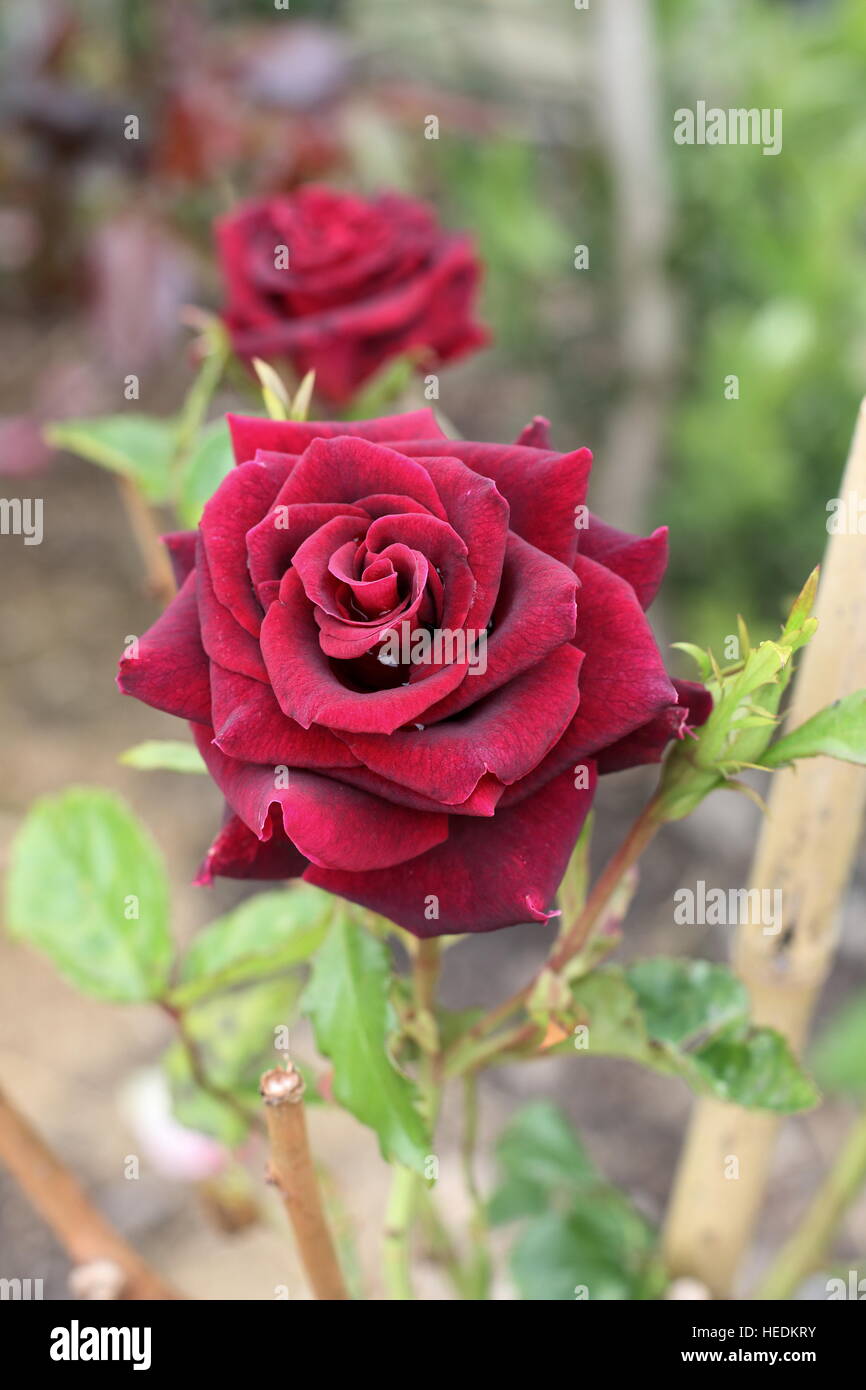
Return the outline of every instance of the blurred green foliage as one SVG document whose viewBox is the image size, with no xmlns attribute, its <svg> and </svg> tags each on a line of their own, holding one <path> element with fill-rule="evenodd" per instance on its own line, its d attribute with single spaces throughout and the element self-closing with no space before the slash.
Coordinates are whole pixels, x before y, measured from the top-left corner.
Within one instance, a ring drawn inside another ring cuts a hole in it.
<svg viewBox="0 0 866 1390">
<path fill-rule="evenodd" d="M 859 399 L 866 389 L 866 126 L 866 9 L 859 0 L 807 5 L 751 0 L 719 5 L 668 0 L 661 6 L 661 50 L 669 107 L 693 106 L 698 98 L 723 107 L 782 108 L 784 145 L 777 157 L 765 157 L 759 147 L 670 147 L 677 209 L 672 275 L 683 298 L 685 372 L 671 426 L 669 472 L 656 509 L 673 529 L 671 574 L 686 627 L 716 642 L 732 602 L 760 625 L 775 618 L 797 576 L 818 560 L 826 544 L 826 502 L 836 494 Z M 739 400 L 725 399 L 725 377 L 739 377 Z"/>
</svg>

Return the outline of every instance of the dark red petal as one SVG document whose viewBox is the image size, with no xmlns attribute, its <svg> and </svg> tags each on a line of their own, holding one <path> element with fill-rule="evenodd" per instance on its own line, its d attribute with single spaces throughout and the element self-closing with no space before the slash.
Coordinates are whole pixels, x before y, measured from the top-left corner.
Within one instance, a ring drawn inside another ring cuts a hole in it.
<svg viewBox="0 0 866 1390">
<path fill-rule="evenodd" d="M 693 682 L 674 681 L 679 703 L 670 707 L 650 721 L 598 754 L 599 773 L 608 773 L 643 764 L 659 762 L 671 740 L 686 737 L 690 730 L 704 724 L 712 709 L 712 698 L 706 688 Z"/>
<path fill-rule="evenodd" d="M 339 731 L 389 733 L 409 722 L 422 721 L 427 707 L 453 690 L 464 680 L 469 662 L 461 662 L 434 672 L 425 680 L 387 690 L 365 691 L 349 689 L 340 682 L 320 645 L 317 626 L 298 576 L 292 569 L 283 582 L 280 601 L 271 605 L 262 624 L 261 646 L 273 690 L 283 712 L 306 728 L 314 722 Z"/>
<path fill-rule="evenodd" d="M 588 527 L 580 532 L 579 547 L 581 554 L 606 566 L 631 584 L 642 607 L 647 608 L 655 596 L 663 578 L 668 558 L 668 527 L 660 527 L 647 538 L 635 537 L 610 526 L 590 514 Z"/>
<path fill-rule="evenodd" d="M 382 914 L 420 937 L 493 930 L 530 921 L 544 921 L 552 914 L 555 895 L 591 803 L 595 785 L 595 771 L 591 769 L 589 788 L 577 791 L 568 772 L 508 811 L 499 810 L 491 819 L 451 817 L 448 842 L 400 866 L 399 872 L 337 873 L 312 866 L 304 874 L 305 879 Z M 438 919 L 427 916 L 438 903 Z"/>
<path fill-rule="evenodd" d="M 432 441 L 445 438 L 431 409 L 425 408 L 415 411 L 367 420 L 315 422 L 277 421 L 256 417 L 248 417 L 231 414 L 227 416 L 236 460 L 238 464 L 254 459 L 259 449 L 290 455 L 301 455 L 313 440 L 346 436 L 357 437 L 380 443 L 397 439 L 420 438 Z"/>
<path fill-rule="evenodd" d="M 346 745 L 328 730 L 315 725 L 306 730 L 283 714 L 269 686 L 251 678 L 227 671 L 211 662 L 211 697 L 214 738 L 220 750 L 228 756 L 245 762 L 312 768 L 352 767 L 358 762 Z"/>
<path fill-rule="evenodd" d="M 210 720 L 209 664 L 201 643 L 196 595 L 196 577 L 194 573 L 188 576 L 178 593 L 155 623 L 139 640 L 138 658 L 124 657 L 119 664 L 118 685 L 123 693 L 132 695 L 154 708 L 185 719 L 206 722 Z"/>
<path fill-rule="evenodd" d="M 272 509 L 265 518 L 247 532 L 246 543 L 250 575 L 264 609 L 273 599 L 275 592 L 298 547 L 326 522 L 348 514 L 355 516 L 365 530 L 368 516 L 361 508 L 344 503 L 302 503 L 284 509 Z"/>
<path fill-rule="evenodd" d="M 492 481 L 469 469 L 458 459 L 447 456 L 424 456 L 424 463 L 433 480 L 450 524 L 468 547 L 469 564 L 476 582 L 476 592 L 466 619 L 466 625 L 484 629 L 489 620 L 497 597 L 503 567 L 509 524 L 509 505 Z"/>
<path fill-rule="evenodd" d="M 581 581 L 575 642 L 585 653 L 580 683 L 581 701 L 569 735 L 584 757 L 606 747 L 676 703 L 676 691 L 668 677 L 650 627 L 631 586 L 606 567 L 579 555 L 575 567 Z"/>
<path fill-rule="evenodd" d="M 578 678 L 583 654 L 566 644 L 553 651 L 536 666 L 470 708 L 464 718 L 446 721 L 419 729 L 396 732 L 386 737 L 378 735 L 344 735 L 349 747 L 366 766 L 378 774 L 447 805 L 466 801 L 485 774 L 492 774 L 500 783 L 511 784 L 530 772 L 558 740 L 573 717 L 578 704 Z"/>
<path fill-rule="evenodd" d="M 492 479 L 510 507 L 510 528 L 540 550 L 571 567 L 577 550 L 579 537 L 576 508 L 584 504 L 592 459 L 592 453 L 585 448 L 567 454 L 518 446 L 451 440 L 446 451 L 466 463 L 476 473 Z M 408 439 L 393 445 L 401 452 L 418 458 L 443 452 L 439 441 Z"/>
<path fill-rule="evenodd" d="M 493 815 L 505 789 L 493 776 L 487 775 L 481 778 L 465 801 L 446 805 L 405 787 L 362 766 L 333 769 L 329 774 L 336 780 L 372 793 L 387 801 L 421 811 L 436 813 L 447 812 L 449 816 L 460 815 L 489 817 Z"/>
<path fill-rule="evenodd" d="M 196 885 L 209 885 L 215 876 L 239 879 L 275 881 L 299 877 L 309 862 L 286 837 L 278 818 L 269 839 L 261 840 L 249 830 L 237 816 L 228 811 L 225 823 L 215 838 L 202 863 L 195 880 Z"/>
<path fill-rule="evenodd" d="M 200 527 L 215 597 L 247 632 L 257 639 L 261 622 L 262 610 L 253 589 L 247 565 L 246 535 L 267 513 L 287 476 L 286 464 L 270 464 L 263 462 L 249 462 L 233 469 L 204 507 Z"/>
<path fill-rule="evenodd" d="M 165 534 L 161 538 L 169 553 L 176 583 L 180 587 L 188 576 L 194 567 L 197 535 L 196 531 L 187 531 Z"/>
<path fill-rule="evenodd" d="M 199 537 L 195 575 L 196 579 L 202 644 L 209 657 L 219 666 L 267 683 L 268 677 L 258 642 L 217 599 L 213 589 L 209 568 L 201 539 Z"/>
<path fill-rule="evenodd" d="M 314 439 L 297 462 L 279 496 L 278 503 L 284 505 L 302 502 L 354 502 L 365 494 L 386 492 L 405 494 L 421 504 L 435 516 L 445 520 L 445 513 L 429 474 L 423 465 L 386 446 L 360 438 L 342 436 L 334 439 Z"/>
<path fill-rule="evenodd" d="M 428 710 L 427 723 L 450 717 L 536 664 L 558 646 L 571 641 L 575 634 L 577 581 L 573 572 L 514 535 L 509 534 L 500 590 L 493 616 L 493 629 L 487 642 L 486 671 L 472 676 L 453 693 Z"/>
<path fill-rule="evenodd" d="M 517 445 L 547 450 L 551 448 L 550 433 L 550 421 L 544 416 L 535 416 L 530 423 L 523 428 L 515 441 Z"/>
<path fill-rule="evenodd" d="M 401 807 L 315 773 L 289 769 L 288 787 L 279 786 L 275 769 L 228 759 L 211 741 L 212 730 L 196 725 L 194 732 L 199 750 L 230 807 L 259 838 L 267 841 L 272 835 L 271 812 L 278 808 L 287 837 L 311 862 L 322 867 L 350 871 L 389 868 L 442 842 L 448 835 L 448 816 L 426 814 Z"/>
</svg>

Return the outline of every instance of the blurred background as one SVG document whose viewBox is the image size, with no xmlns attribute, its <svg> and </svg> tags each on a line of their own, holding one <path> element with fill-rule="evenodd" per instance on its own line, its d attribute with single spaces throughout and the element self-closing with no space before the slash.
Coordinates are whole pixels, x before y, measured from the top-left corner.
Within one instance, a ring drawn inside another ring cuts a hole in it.
<svg viewBox="0 0 866 1390">
<path fill-rule="evenodd" d="M 741 611 L 755 634 L 768 636 L 826 545 L 826 502 L 835 495 L 866 373 L 866 10 L 859 0 L 595 0 L 583 11 L 570 0 L 417 0 L 133 0 L 5 0 L 0 26 L 0 492 L 45 498 L 45 540 L 38 548 L 2 538 L 4 765 L 0 818 L 5 840 L 33 798 L 76 781 L 117 787 L 151 826 L 170 863 L 181 937 L 240 899 L 239 885 L 188 886 L 218 816 L 217 794 L 204 780 L 121 768 L 116 756 L 139 739 L 176 735 L 173 722 L 116 695 L 112 675 L 126 634 L 142 632 L 155 615 L 114 479 L 46 446 L 44 421 L 122 410 L 124 377 L 140 376 L 142 411 L 176 412 L 194 374 L 182 306 L 220 307 L 210 222 L 240 198 L 321 180 L 364 190 L 393 186 L 433 201 L 444 223 L 473 231 L 487 268 L 483 308 L 495 345 L 442 375 L 440 405 L 462 434 L 507 442 L 535 413 L 550 416 L 557 447 L 592 446 L 596 460 L 590 504 L 610 521 L 634 530 L 671 525 L 671 577 L 654 617 L 659 637 L 721 647 Z M 262 1298 L 287 1279 L 293 1297 L 305 1297 L 279 1213 L 232 1168 L 215 1198 L 199 1170 L 153 1152 L 136 1183 L 123 1181 L 122 1164 L 149 1125 L 148 1073 L 171 1035 L 164 1019 L 82 1000 L 39 957 L 0 942 L 0 1080 L 152 1261 L 199 1297 Z M 654 1220 L 662 1214 L 690 1100 L 682 1087 L 616 1063 L 562 1061 L 497 1074 L 487 1082 L 484 1134 L 494 1136 L 519 1099 L 552 1094 L 573 1117 L 599 1166 Z M 629 920 L 626 951 L 727 956 L 725 928 L 672 926 L 676 885 L 744 883 L 758 815 L 745 798 L 719 794 L 660 842 Z M 823 1108 L 786 1126 L 759 1236 L 757 1261 L 791 1228 L 853 1115 L 844 1047 Z M 350 1120 L 320 1109 L 314 1117 L 318 1152 L 339 1185 L 372 1297 L 378 1292 L 377 1224 L 387 1178 L 371 1140 Z M 547 941 L 536 926 L 459 944 L 446 956 L 445 997 L 454 1006 L 496 999 L 522 983 Z M 783 109 L 783 148 L 676 146 L 672 112 L 701 98 L 709 105 Z M 65 1298 L 66 1260 L 0 1172 L 0 1275 L 45 1274 L 47 1297 Z M 866 1053 L 866 876 L 854 882 L 824 1014 L 853 1018 Z M 596 854 L 612 847 L 652 780 L 640 771 L 607 781 L 601 794 Z M 839 1252 L 844 1262 L 866 1254 L 866 1205 L 853 1210 Z M 245 1167 L 257 1175 L 261 1156 L 251 1147 Z M 431 1269 L 428 1296 L 445 1297 Z"/>
</svg>

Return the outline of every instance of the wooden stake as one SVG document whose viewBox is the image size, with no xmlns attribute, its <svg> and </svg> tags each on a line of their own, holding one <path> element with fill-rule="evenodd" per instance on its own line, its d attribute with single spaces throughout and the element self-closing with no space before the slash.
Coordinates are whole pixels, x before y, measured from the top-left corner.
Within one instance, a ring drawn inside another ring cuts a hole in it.
<svg viewBox="0 0 866 1390">
<path fill-rule="evenodd" d="M 289 1064 L 285 1070 L 277 1068 L 268 1072 L 262 1077 L 260 1089 L 265 1103 L 265 1115 L 270 1143 L 270 1165 L 272 1178 L 279 1186 L 308 1280 L 317 1299 L 335 1301 L 349 1300 L 325 1216 L 309 1146 L 303 1101 L 304 1083 L 298 1072 Z"/>
<path fill-rule="evenodd" d="M 77 1267 L 91 1270 L 96 1266 L 115 1269 L 120 1276 L 115 1297 L 131 1300 L 169 1300 L 183 1297 L 160 1278 L 114 1229 L 98 1209 L 93 1206 L 75 1177 L 64 1166 L 30 1125 L 0 1092 L 0 1157 L 35 1209 L 50 1227 Z"/>
<path fill-rule="evenodd" d="M 837 936 L 838 911 L 850 874 L 866 803 L 866 776 L 859 766 L 819 756 L 773 775 L 768 811 L 752 868 L 751 887 L 782 890 L 783 927 L 772 935 L 756 920 L 740 927 L 733 962 L 749 991 L 755 1022 L 781 1030 L 798 1052 L 803 1045 L 815 1003 L 831 964 Z M 671 1274 L 696 1276 L 720 1297 L 729 1297 L 763 1197 L 779 1119 L 706 1099 L 696 1106 L 676 1179 L 666 1228 L 665 1251 Z M 829 539 L 815 612 L 820 626 L 805 652 L 794 690 L 786 728 L 794 729 L 831 702 L 866 686 L 866 535 L 839 533 Z M 866 400 L 861 406 L 840 494 L 866 500 Z"/>
</svg>

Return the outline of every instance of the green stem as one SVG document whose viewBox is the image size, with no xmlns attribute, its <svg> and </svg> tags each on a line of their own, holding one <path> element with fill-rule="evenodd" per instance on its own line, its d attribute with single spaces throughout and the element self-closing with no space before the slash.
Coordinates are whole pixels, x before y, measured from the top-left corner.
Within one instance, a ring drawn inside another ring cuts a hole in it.
<svg viewBox="0 0 866 1390">
<path fill-rule="evenodd" d="M 200 1049 L 196 1040 L 190 1031 L 183 1012 L 165 1000 L 158 1002 L 163 1011 L 172 1019 L 189 1064 L 191 1075 L 199 1088 L 230 1109 L 247 1125 L 255 1129 L 261 1128 L 261 1118 L 254 1112 L 250 1110 L 230 1091 L 224 1089 L 211 1080 Z"/>
<path fill-rule="evenodd" d="M 757 1290 L 755 1297 L 762 1300 L 782 1300 L 791 1298 L 805 1279 L 814 1271 L 820 1269 L 844 1215 L 866 1181 L 866 1111 L 851 1130 L 839 1155 L 798 1229 L 778 1254 L 770 1270 Z"/>
<path fill-rule="evenodd" d="M 394 1171 L 387 1209 L 383 1256 L 383 1271 L 389 1300 L 411 1300 L 415 1298 L 411 1278 L 411 1252 L 410 1241 L 412 1225 L 417 1207 L 416 1198 L 419 1176 L 411 1170 L 399 1164 Z"/>
<path fill-rule="evenodd" d="M 478 1100 L 476 1075 L 469 1073 L 463 1079 L 463 1131 L 461 1151 L 464 1178 L 471 1205 L 470 1234 L 471 1250 L 467 1273 L 469 1288 L 468 1298 L 474 1301 L 487 1300 L 490 1294 L 492 1268 L 489 1250 L 489 1230 L 485 1204 L 478 1185 L 475 1170 L 475 1160 L 478 1132 Z"/>
</svg>

